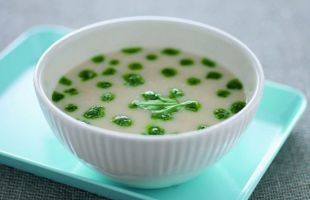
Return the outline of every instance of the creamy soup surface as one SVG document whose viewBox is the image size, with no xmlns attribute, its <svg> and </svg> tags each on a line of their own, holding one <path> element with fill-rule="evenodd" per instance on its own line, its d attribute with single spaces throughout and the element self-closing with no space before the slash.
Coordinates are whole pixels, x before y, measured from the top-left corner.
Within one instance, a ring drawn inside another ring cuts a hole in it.
<svg viewBox="0 0 310 200">
<path fill-rule="evenodd" d="M 75 67 L 61 77 L 51 97 L 56 106 L 74 118 L 88 124 L 112 130 L 134 134 L 154 135 L 177 134 L 207 128 L 228 118 L 240 111 L 246 105 L 246 99 L 242 84 L 237 77 L 216 61 L 204 56 L 197 55 L 174 48 L 151 49 L 138 47 L 128 47 L 115 52 L 96 55 L 83 63 Z"/>
</svg>

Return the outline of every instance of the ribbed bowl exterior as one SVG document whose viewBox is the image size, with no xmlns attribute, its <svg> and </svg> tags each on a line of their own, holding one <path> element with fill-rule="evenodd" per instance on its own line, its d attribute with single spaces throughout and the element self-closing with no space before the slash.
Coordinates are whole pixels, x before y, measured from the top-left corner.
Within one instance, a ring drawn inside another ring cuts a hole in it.
<svg viewBox="0 0 310 200">
<path fill-rule="evenodd" d="M 202 133 L 193 134 L 189 137 L 180 137 L 176 136 L 174 139 L 162 140 L 142 140 L 133 138 L 131 139 L 120 137 L 116 137 L 89 129 L 85 126 L 77 126 L 46 107 L 43 100 L 38 96 L 41 107 L 46 118 L 50 126 L 57 137 L 70 151 L 84 161 L 114 180 L 131 186 L 143 188 L 157 188 L 169 186 L 183 182 L 197 175 L 209 165 L 215 162 L 228 152 L 238 140 L 240 136 L 251 120 L 256 111 L 258 105 L 259 99 L 252 106 L 237 117 L 229 122 L 210 130 L 207 129 Z"/>
</svg>

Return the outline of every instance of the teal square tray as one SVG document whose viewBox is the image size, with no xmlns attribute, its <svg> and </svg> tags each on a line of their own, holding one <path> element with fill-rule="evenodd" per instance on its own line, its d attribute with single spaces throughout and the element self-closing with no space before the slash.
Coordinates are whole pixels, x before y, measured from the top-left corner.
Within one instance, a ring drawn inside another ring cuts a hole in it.
<svg viewBox="0 0 310 200">
<path fill-rule="evenodd" d="M 68 29 L 56 27 L 37 27 L 23 34 L 0 54 L 0 163 L 7 165 L 66 184 L 113 199 L 176 199 L 180 200 L 197 199 L 248 199 L 261 178 L 285 141 L 306 107 L 306 99 L 300 92 L 290 87 L 271 82 L 266 82 L 263 99 L 256 116 L 236 146 L 217 163 L 209 167 L 198 177 L 186 183 L 163 189 L 146 190 L 130 188 L 113 182 L 101 174 L 83 164 L 60 144 L 52 133 L 45 120 L 38 105 L 33 88 L 32 77 L 34 66 L 41 55 L 52 43 L 67 33 Z"/>
</svg>

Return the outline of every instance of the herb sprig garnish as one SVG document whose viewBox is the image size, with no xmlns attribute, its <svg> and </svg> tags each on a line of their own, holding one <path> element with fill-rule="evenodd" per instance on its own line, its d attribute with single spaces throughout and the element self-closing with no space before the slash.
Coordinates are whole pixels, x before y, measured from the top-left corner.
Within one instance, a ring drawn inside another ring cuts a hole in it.
<svg viewBox="0 0 310 200">
<path fill-rule="evenodd" d="M 173 118 L 173 114 L 183 109 L 194 112 L 196 112 L 200 109 L 201 105 L 198 101 L 193 100 L 189 100 L 182 102 L 181 102 L 177 99 L 182 95 L 178 96 L 178 95 L 174 96 L 164 97 L 158 93 L 156 93 L 152 91 L 147 91 L 141 94 L 144 99 L 145 100 L 136 100 L 132 101 L 129 105 L 130 108 L 138 108 L 147 110 L 151 112 L 151 118 L 155 119 L 168 120 L 172 119 Z M 180 90 L 175 88 L 170 91 L 170 94 L 176 90 Z"/>
</svg>

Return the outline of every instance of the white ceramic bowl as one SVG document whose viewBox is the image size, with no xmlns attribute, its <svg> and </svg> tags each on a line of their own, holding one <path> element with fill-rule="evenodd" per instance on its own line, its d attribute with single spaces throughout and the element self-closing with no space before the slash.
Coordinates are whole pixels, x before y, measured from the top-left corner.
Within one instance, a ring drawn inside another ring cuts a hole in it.
<svg viewBox="0 0 310 200">
<path fill-rule="evenodd" d="M 256 57 L 243 43 L 226 33 L 215 28 L 196 22 L 180 19 L 161 17 L 134 17 L 100 22 L 72 32 L 58 41 L 47 50 L 38 62 L 34 77 L 35 90 L 42 110 L 51 128 L 60 141 L 74 154 L 84 161 L 114 180 L 131 186 L 143 188 L 156 188 L 169 186 L 183 182 L 197 175 L 209 165 L 213 163 L 227 153 L 236 142 L 255 114 L 263 93 L 263 72 L 260 64 Z M 242 111 L 228 119 L 207 129 L 177 135 L 157 136 L 146 136 L 121 133 L 88 125 L 71 117 L 56 107 L 51 100 L 51 95 L 59 78 L 69 70 L 97 53 L 103 53 L 118 50 L 123 47 L 140 45 L 146 47 L 159 47 L 170 46 L 186 50 L 201 55 L 207 55 L 230 69 L 243 82 L 248 104 Z"/>
</svg>

